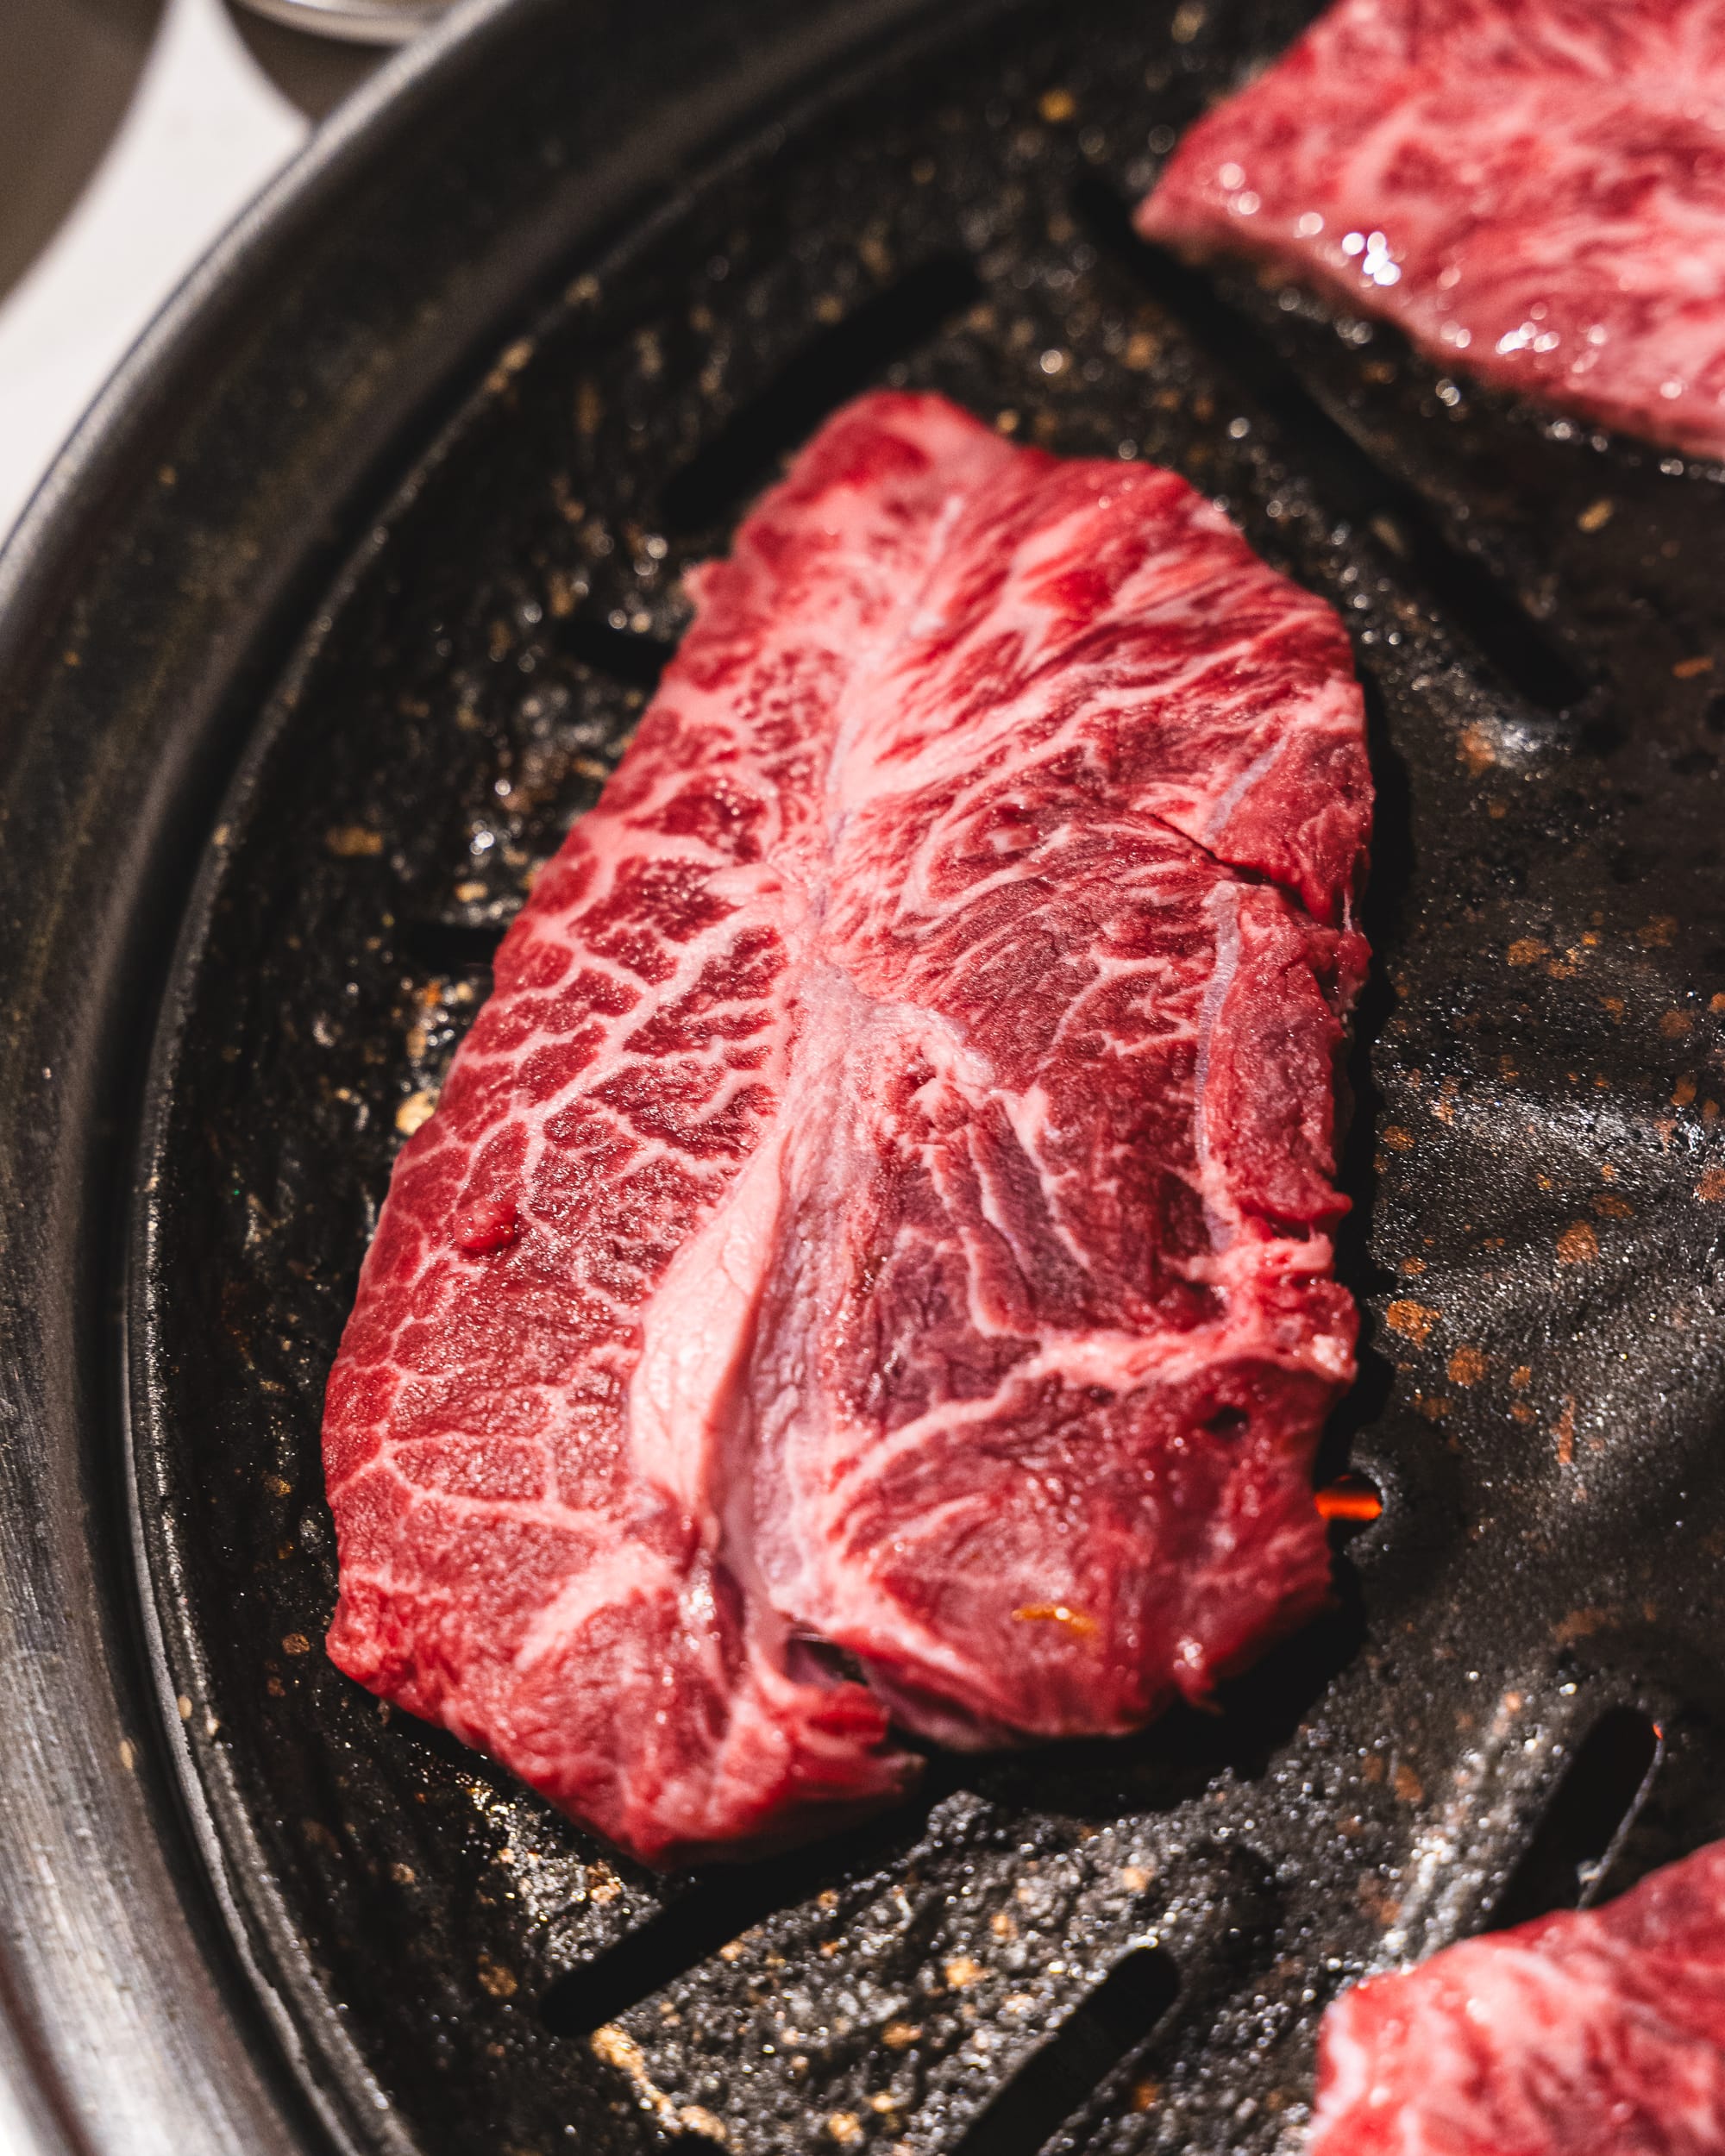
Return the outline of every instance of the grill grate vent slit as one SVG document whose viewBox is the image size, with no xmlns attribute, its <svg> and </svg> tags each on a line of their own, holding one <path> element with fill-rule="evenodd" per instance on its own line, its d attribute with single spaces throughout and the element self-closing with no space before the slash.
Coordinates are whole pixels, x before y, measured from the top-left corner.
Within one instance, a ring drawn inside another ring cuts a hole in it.
<svg viewBox="0 0 1725 2156">
<path fill-rule="evenodd" d="M 615 627 L 610 622 L 588 615 L 574 614 L 558 625 L 557 641 L 563 652 L 580 663 L 628 686 L 650 691 L 656 688 L 675 649 L 672 643 L 651 636 Z"/>
<path fill-rule="evenodd" d="M 414 966 L 445 975 L 487 975 L 506 931 L 506 924 L 421 918 L 403 921 L 398 933 L 399 955 Z"/>
<path fill-rule="evenodd" d="M 877 381 L 895 361 L 906 358 L 982 296 L 975 268 L 958 254 L 943 254 L 924 262 L 812 341 L 756 395 L 731 415 L 720 431 L 667 484 L 662 498 L 662 522 L 668 531 L 684 535 L 710 531 L 729 522 L 746 500 L 773 477 L 778 460 L 811 435 L 829 413 Z"/>
<path fill-rule="evenodd" d="M 540 2002 L 540 2020 L 555 2036 L 584 2037 L 677 1982 L 746 1933 L 831 1889 L 852 1890 L 876 1862 L 893 1862 L 916 1835 L 928 1811 L 960 1779 L 962 1764 L 941 1758 L 932 1761 L 918 1802 L 853 1827 L 846 1834 L 772 1858 L 707 1871 L 650 1918 L 592 1959 L 568 1970 L 552 1983 Z"/>
<path fill-rule="evenodd" d="M 732 1876 L 704 1880 L 593 1959 L 567 1971 L 550 1986 L 540 2003 L 541 2019 L 553 2035 L 580 2038 L 618 2019 L 789 1903 L 801 1899 L 800 1883 L 790 1883 L 783 1866 L 769 1865 L 740 1869 Z"/>
<path fill-rule="evenodd" d="M 996 2095 L 954 2146 L 950 2156 L 1036 2156 L 1064 2122 L 1080 2110 L 1170 2009 L 1180 1990 L 1180 1971 L 1170 1953 L 1146 1945 L 1128 1952 Z"/>
<path fill-rule="evenodd" d="M 1665 1752 L 1661 1727 L 1643 1711 L 1621 1706 L 1609 1710 L 1596 1723 L 1577 1752 L 1534 1838 L 1494 1911 L 1491 1929 L 1502 1929 L 1558 1910 L 1588 1907 L 1607 1885 L 1614 1863 L 1650 1793 Z"/>
</svg>

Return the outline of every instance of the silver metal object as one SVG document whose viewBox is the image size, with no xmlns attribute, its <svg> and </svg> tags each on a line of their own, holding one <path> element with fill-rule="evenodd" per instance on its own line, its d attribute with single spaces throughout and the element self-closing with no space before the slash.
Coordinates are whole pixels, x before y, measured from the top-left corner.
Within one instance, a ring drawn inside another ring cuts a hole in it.
<svg viewBox="0 0 1725 2156">
<path fill-rule="evenodd" d="M 455 0 L 242 0 L 242 4 L 257 15 L 298 29 L 349 42 L 382 46 L 404 43 L 447 15 Z"/>
</svg>

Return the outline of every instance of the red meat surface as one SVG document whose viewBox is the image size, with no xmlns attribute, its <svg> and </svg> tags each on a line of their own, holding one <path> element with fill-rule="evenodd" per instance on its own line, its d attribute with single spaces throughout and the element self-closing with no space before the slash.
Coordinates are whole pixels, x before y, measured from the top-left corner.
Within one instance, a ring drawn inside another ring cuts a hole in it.
<svg viewBox="0 0 1725 2156">
<path fill-rule="evenodd" d="M 1336 616 L 1260 563 L 1219 511 L 1164 470 L 1018 449 L 938 398 L 879 395 L 831 420 L 740 529 L 732 556 L 692 578 L 697 616 L 613 780 L 545 871 L 499 954 L 494 992 L 453 1064 L 436 1114 L 403 1148 L 329 1391 L 324 1445 L 342 1581 L 329 1651 L 353 1677 L 483 1748 L 626 1848 L 661 1864 L 773 1842 L 893 1795 L 912 1771 L 888 1723 L 963 1744 L 1131 1728 L 1226 1671 L 1323 1601 L 1328 1569 L 1309 1468 L 1324 1413 L 1352 1376 L 1354 1310 L 1331 1273 L 1336 1052 L 1366 953 L 1351 918 L 1371 807 L 1360 698 Z"/>
<path fill-rule="evenodd" d="M 1718 2156 L 1725 2148 L 1725 1843 L 1657 1871 L 1633 1890 L 1596 1911 L 1556 1915 L 1447 1949 L 1414 1971 L 1371 1979 L 1343 1996 L 1325 2018 L 1310 2156 Z"/>
<path fill-rule="evenodd" d="M 1193 252 L 1232 251 L 1266 259 L 1325 289 L 1351 311 L 1389 317 L 1436 360 L 1574 412 L 1706 456 L 1725 455 L 1725 0 L 1341 0 L 1270 70 L 1191 128 L 1138 216 L 1144 234 Z"/>
</svg>

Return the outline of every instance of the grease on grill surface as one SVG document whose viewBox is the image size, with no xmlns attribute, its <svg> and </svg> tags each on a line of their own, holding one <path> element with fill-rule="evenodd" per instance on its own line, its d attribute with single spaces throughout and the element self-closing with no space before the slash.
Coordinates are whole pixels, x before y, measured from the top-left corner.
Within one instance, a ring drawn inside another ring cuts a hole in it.
<svg viewBox="0 0 1725 2156">
<path fill-rule="evenodd" d="M 178 1672 L 205 1774 L 235 1788 L 323 1986 L 405 2128 L 426 2151 L 615 2152 L 706 2140 L 751 2156 L 828 2147 L 979 2156 L 1006 2131 L 1103 2151 L 1284 2148 L 1304 2118 L 1315 2017 L 1343 1982 L 1485 1921 L 1576 1746 L 1614 1708 L 1658 1720 L 1659 1761 L 1625 1833 L 1549 1876 L 1604 1861 L 1600 1892 L 1725 1825 L 1717 1754 L 1725 1245 L 1725 885 L 1718 780 L 1725 702 L 1703 666 L 1721 642 L 1716 479 L 1440 378 L 1380 332 L 1238 274 L 1201 289 L 1119 241 L 1120 217 L 1197 105 L 1292 30 L 1297 9 L 1097 3 L 1078 34 L 1033 7 L 965 51 L 885 79 L 692 191 L 677 222 L 572 273 L 567 297 L 490 371 L 464 419 L 360 555 L 276 711 L 277 742 L 228 819 L 225 882 L 191 997 L 160 1181 L 146 1470 L 166 1491 L 204 1668 Z M 322 1388 L 399 1133 L 428 1107 L 531 874 L 612 767 L 684 618 L 677 581 L 770 471 L 787 379 L 804 414 L 857 385 L 843 330 L 863 309 L 876 375 L 944 389 L 1019 440 L 1166 461 L 1224 500 L 1260 550 L 1344 609 L 1373 699 L 1380 825 L 1368 925 L 1383 968 L 1363 1011 L 1343 1269 L 1375 1316 L 1363 1376 L 1325 1463 L 1347 1551 L 1336 1611 L 1240 1683 L 1214 1720 L 1183 1713 L 1131 1742 L 934 1764 L 919 1803 L 862 1835 L 724 1880 L 656 1882 L 599 1848 L 449 1739 L 385 1710 L 285 1639 L 320 1640 L 335 1583 L 316 1452 Z"/>
</svg>

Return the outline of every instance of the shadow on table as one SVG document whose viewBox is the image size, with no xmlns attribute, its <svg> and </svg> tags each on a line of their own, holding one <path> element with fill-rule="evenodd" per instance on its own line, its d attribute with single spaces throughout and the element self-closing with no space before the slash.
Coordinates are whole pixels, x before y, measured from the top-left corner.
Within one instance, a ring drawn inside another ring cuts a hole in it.
<svg viewBox="0 0 1725 2156">
<path fill-rule="evenodd" d="M 276 24 L 230 5 L 231 18 L 256 63 L 282 93 L 313 122 L 321 120 L 373 71 L 385 55 L 377 48 L 337 41 Z"/>
<path fill-rule="evenodd" d="M 121 122 L 150 47 L 164 0 L 6 0 L 0 28 L 0 298 L 17 282 L 65 218 L 91 177 Z"/>
</svg>

